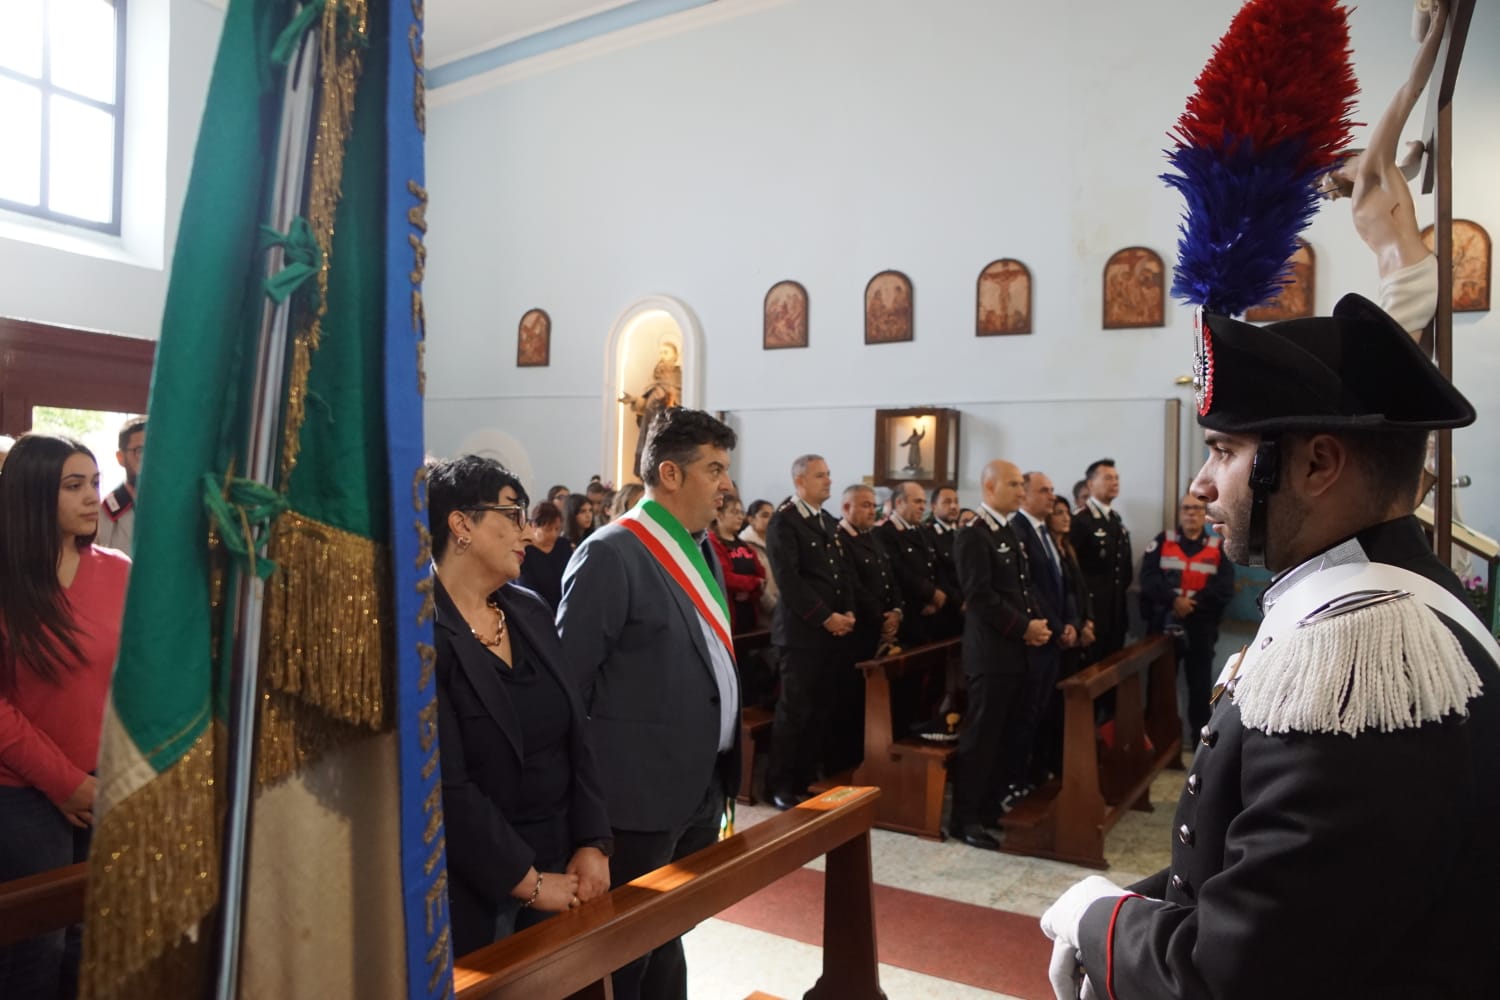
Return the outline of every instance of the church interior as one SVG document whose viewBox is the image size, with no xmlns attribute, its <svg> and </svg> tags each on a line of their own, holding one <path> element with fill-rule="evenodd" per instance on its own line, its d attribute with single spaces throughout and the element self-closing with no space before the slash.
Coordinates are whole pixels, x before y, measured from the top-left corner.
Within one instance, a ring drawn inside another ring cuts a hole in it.
<svg viewBox="0 0 1500 1000">
<path fill-rule="evenodd" d="M 1177 525 L 1177 504 L 1206 455 L 1193 404 L 1193 312 L 1168 293 L 1183 211 L 1181 196 L 1163 183 L 1170 130 L 1241 2 L 926 0 L 416 0 L 425 17 L 424 450 L 441 459 L 472 453 L 499 460 L 537 501 L 556 483 L 580 493 L 593 476 L 615 487 L 638 479 L 641 428 L 658 406 L 678 404 L 715 413 L 738 436 L 729 473 L 743 502 L 788 498 L 797 455 L 826 457 L 836 512 L 843 487 L 913 478 L 956 487 L 962 507 L 978 508 L 986 463 L 999 458 L 1051 476 L 1060 498 L 1103 455 L 1120 470 L 1116 510 L 1131 529 L 1136 567 L 1154 535 Z M 159 338 L 184 204 L 228 0 L 119 0 L 125 16 L 118 224 L 114 233 L 0 208 L 0 338 L 82 331 L 140 343 Z M 1096 862 L 973 849 L 928 824 L 924 831 L 874 830 L 870 876 L 880 989 L 890 998 L 1049 998 L 1049 945 L 1036 919 Z M 824 893 L 836 884 L 819 857 L 700 921 L 683 939 L 694 1000 L 803 996 L 824 972 Z M 1483 304 L 1451 314 L 1451 373 L 1478 420 L 1451 435 L 1454 521 L 1481 539 L 1500 538 L 1500 505 L 1482 499 L 1500 479 L 1500 323 L 1488 306 L 1488 240 L 1484 242 Z M 1451 108 L 1451 218 L 1500 232 L 1500 19 L 1489 4 L 1475 4 Z M 1183 739 L 1179 757 L 1133 775 L 1129 804 L 1101 836 L 1104 874 L 1123 885 L 1163 868 L 1172 853 L 1172 814 L 1197 737 L 1184 720 L 1163 730 L 1145 706 L 1147 656 L 1130 690 L 1149 737 Z M 1371 0 L 1349 7 L 1357 148 L 1408 74 L 1414 50 L 1411 0 Z M 1324 202 L 1303 235 L 1316 266 L 1298 278 L 1310 314 L 1326 316 L 1346 292 L 1379 298 L 1379 273 L 1343 199 Z M 143 411 L 113 401 L 144 391 L 150 361 L 104 346 L 97 375 L 54 396 L 0 372 L 0 434 L 31 431 L 34 407 Z M 1255 589 L 1270 577 L 1248 574 L 1216 649 L 1216 670 L 1255 631 Z M 737 806 L 736 832 L 782 821 L 754 771 L 753 802 Z M 985 289 L 1013 276 L 1024 265 L 1025 303 Z M 1412 182 L 1418 224 L 1434 222 L 1437 199 Z M 1420 140 L 1429 108 L 1424 94 L 1401 136 Z M 1466 573 L 1494 580 L 1492 564 L 1474 555 Z M 18 127 L 0 88 L 0 134 Z M 1123 288 L 1121 265 L 1147 274 Z"/>
</svg>

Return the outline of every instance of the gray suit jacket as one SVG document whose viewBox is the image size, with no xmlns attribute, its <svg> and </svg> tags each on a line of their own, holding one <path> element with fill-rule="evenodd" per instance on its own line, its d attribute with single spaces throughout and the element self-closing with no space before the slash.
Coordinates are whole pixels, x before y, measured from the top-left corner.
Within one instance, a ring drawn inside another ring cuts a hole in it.
<svg viewBox="0 0 1500 1000">
<path fill-rule="evenodd" d="M 723 764 L 719 761 L 720 697 L 699 615 L 692 602 L 640 542 L 620 524 L 609 524 L 590 535 L 573 555 L 565 572 L 557 622 L 569 671 L 589 718 L 587 729 L 599 770 L 612 827 L 623 830 L 656 831 L 676 828 L 692 817 L 717 769 L 727 789 L 738 788 L 738 743 L 734 740 Z M 722 573 L 710 546 L 704 545 L 705 557 L 722 584 Z"/>
</svg>

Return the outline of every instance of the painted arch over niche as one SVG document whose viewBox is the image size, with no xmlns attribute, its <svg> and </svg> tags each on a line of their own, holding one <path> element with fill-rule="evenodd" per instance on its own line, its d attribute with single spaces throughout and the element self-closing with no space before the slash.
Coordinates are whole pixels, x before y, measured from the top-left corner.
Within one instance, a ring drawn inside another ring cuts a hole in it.
<svg viewBox="0 0 1500 1000">
<path fill-rule="evenodd" d="M 605 380 L 603 395 L 603 454 L 601 464 L 605 477 L 618 485 L 640 481 L 634 470 L 639 436 L 649 415 L 662 405 L 702 406 L 703 338 L 701 324 L 688 304 L 667 295 L 650 295 L 634 301 L 622 311 L 613 323 L 606 347 Z"/>
</svg>

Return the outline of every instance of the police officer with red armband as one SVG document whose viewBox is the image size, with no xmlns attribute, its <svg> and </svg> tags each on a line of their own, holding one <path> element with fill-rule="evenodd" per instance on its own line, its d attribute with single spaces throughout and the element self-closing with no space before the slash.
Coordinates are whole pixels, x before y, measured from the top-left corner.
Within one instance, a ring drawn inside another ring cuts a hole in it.
<svg viewBox="0 0 1500 1000">
<path fill-rule="evenodd" d="M 1222 555 L 1221 538 L 1206 532 L 1206 504 L 1189 494 L 1180 501 L 1177 530 L 1159 533 L 1143 557 L 1140 578 L 1142 616 L 1149 634 L 1170 633 L 1178 638 L 1179 661 L 1186 676 L 1188 695 L 1188 718 L 1193 732 L 1208 721 L 1212 670 L 1220 623 L 1234 592 L 1234 565 Z"/>
</svg>

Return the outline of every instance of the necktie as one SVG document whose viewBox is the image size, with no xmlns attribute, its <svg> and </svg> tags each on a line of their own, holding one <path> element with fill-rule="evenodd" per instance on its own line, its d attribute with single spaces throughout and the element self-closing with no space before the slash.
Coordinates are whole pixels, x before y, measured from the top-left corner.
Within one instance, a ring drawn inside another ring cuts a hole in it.
<svg viewBox="0 0 1500 1000">
<path fill-rule="evenodd" d="M 1054 569 L 1061 578 L 1060 560 L 1050 535 L 1050 530 L 1044 525 L 1040 533 L 1045 549 Z"/>
</svg>

